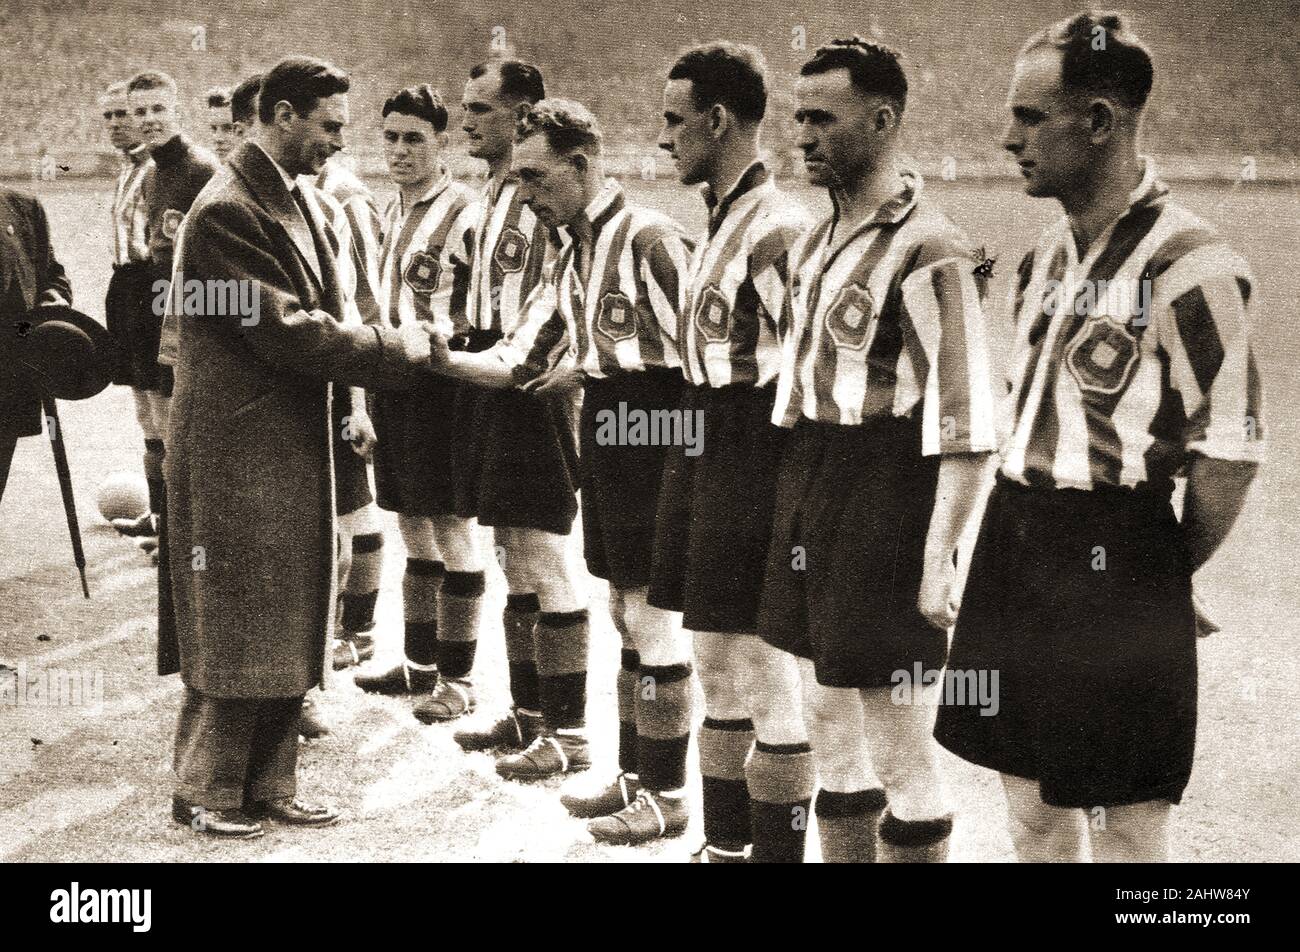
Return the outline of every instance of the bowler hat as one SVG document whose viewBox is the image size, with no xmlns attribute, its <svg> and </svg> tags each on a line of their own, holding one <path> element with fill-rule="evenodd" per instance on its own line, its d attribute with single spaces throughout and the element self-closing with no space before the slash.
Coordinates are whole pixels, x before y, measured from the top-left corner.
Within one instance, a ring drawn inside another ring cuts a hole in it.
<svg viewBox="0 0 1300 952">
<path fill-rule="evenodd" d="M 117 344 L 106 329 L 90 317 L 67 305 L 36 307 L 29 311 L 20 330 L 16 353 L 19 371 L 33 386 L 55 398 L 66 400 L 83 400 L 94 396 L 109 386 L 112 369 L 118 359 Z"/>
</svg>

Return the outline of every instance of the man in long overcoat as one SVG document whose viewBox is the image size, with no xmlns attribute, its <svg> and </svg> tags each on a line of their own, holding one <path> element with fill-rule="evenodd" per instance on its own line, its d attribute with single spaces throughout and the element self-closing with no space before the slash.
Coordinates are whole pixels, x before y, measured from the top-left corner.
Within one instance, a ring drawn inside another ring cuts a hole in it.
<svg viewBox="0 0 1300 952">
<path fill-rule="evenodd" d="M 196 201 L 182 226 L 170 305 L 178 331 L 178 359 L 165 465 L 172 538 L 170 558 L 185 697 L 176 736 L 174 818 L 204 833 L 238 837 L 260 836 L 259 818 L 300 825 L 322 825 L 337 820 L 337 811 L 296 800 L 297 720 L 304 694 L 322 681 L 335 597 L 335 520 L 330 406 L 334 387 L 410 388 L 428 374 L 428 336 L 423 331 L 345 324 L 331 233 L 294 177 L 315 174 L 342 145 L 347 112 L 348 76 L 322 61 L 294 57 L 278 64 L 263 80 L 256 135 L 229 158 L 229 171 L 213 180 Z M 238 314 L 216 305 L 233 287 L 239 300 Z"/>
</svg>

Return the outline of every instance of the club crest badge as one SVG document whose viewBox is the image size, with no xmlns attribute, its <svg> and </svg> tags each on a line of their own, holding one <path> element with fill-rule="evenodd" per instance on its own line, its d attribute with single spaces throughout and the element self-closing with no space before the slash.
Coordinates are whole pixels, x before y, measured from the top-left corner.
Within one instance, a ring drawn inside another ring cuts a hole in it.
<svg viewBox="0 0 1300 952">
<path fill-rule="evenodd" d="M 169 209 L 164 212 L 162 223 L 162 230 L 164 235 L 168 240 L 175 241 L 177 235 L 184 218 L 184 213 L 178 210 L 173 209 Z"/>
<path fill-rule="evenodd" d="M 528 239 L 517 228 L 504 228 L 494 250 L 494 261 L 503 272 L 510 273 L 521 271 L 527 258 L 529 247 Z"/>
<path fill-rule="evenodd" d="M 1130 382 L 1139 359 L 1138 341 L 1122 324 L 1103 318 L 1093 318 L 1086 322 L 1069 346 L 1065 358 L 1068 369 L 1083 391 L 1112 396 L 1122 391 Z"/>
<path fill-rule="evenodd" d="M 826 328 L 837 347 L 857 350 L 864 349 L 869 339 L 872 325 L 876 317 L 874 302 L 870 290 L 856 283 L 842 289 L 828 310 L 825 320 Z"/>
<path fill-rule="evenodd" d="M 731 334 L 731 313 L 726 298 L 716 286 L 710 284 L 702 294 L 695 313 L 695 322 L 706 341 L 713 342 L 726 342 Z"/>
<path fill-rule="evenodd" d="M 596 329 L 606 337 L 616 342 L 634 338 L 637 334 L 637 324 L 635 310 L 631 301 L 626 295 L 620 292 L 611 292 L 604 295 L 600 302 L 596 325 Z"/>
<path fill-rule="evenodd" d="M 417 252 L 412 255 L 403 276 L 404 282 L 417 294 L 430 294 L 437 290 L 440 279 L 439 248 L 428 251 Z"/>
</svg>

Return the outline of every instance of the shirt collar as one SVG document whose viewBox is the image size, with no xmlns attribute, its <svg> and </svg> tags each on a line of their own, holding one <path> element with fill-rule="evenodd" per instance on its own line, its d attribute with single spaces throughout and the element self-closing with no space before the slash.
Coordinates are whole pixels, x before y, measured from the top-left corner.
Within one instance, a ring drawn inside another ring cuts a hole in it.
<svg viewBox="0 0 1300 952">
<path fill-rule="evenodd" d="M 1154 161 L 1146 156 L 1141 156 L 1140 160 L 1143 164 L 1143 174 L 1141 180 L 1137 186 L 1129 195 L 1129 208 L 1142 204 L 1148 204 L 1166 196 L 1169 192 L 1169 188 L 1159 177 Z"/>
<path fill-rule="evenodd" d="M 898 169 L 899 188 L 892 196 L 882 203 L 872 215 L 841 237 L 837 236 L 835 243 L 837 247 L 842 248 L 850 241 L 871 228 L 901 223 L 909 215 L 919 202 L 924 186 L 924 181 L 919 172 L 909 168 Z M 839 209 L 832 192 L 833 211 L 831 221 L 838 220 Z"/>
<path fill-rule="evenodd" d="M 614 178 L 607 178 L 601 190 L 593 199 L 583 213 L 592 226 L 593 233 L 598 233 L 603 225 L 615 214 L 624 207 L 625 202 L 623 190 L 620 184 Z"/>
<path fill-rule="evenodd" d="M 744 170 L 729 190 L 724 193 L 719 200 L 707 182 L 700 187 L 709 213 L 711 231 L 723 220 L 733 204 L 742 196 L 770 180 L 771 176 L 762 160 L 757 160 Z"/>
<path fill-rule="evenodd" d="M 412 204 L 412 208 L 429 202 L 436 198 L 447 186 L 450 182 L 451 176 L 446 168 L 442 168 L 439 174 L 426 192 Z M 408 211 L 399 190 L 398 197 L 398 208 L 404 216 Z"/>
<path fill-rule="evenodd" d="M 140 143 L 126 151 L 123 157 L 123 165 L 138 166 L 148 160 L 150 157 L 148 146 L 144 143 Z"/>
</svg>

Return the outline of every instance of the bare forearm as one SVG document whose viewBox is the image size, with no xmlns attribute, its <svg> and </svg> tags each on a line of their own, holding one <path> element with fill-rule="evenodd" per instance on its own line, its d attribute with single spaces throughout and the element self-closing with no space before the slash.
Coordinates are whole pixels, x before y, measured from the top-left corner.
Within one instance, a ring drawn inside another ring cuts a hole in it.
<svg viewBox="0 0 1300 952">
<path fill-rule="evenodd" d="M 1239 515 L 1258 467 L 1253 463 L 1217 460 L 1195 455 L 1189 465 L 1182 523 L 1194 572 L 1205 564 L 1228 536 Z"/>
<path fill-rule="evenodd" d="M 981 507 L 990 485 L 988 477 L 994 462 L 993 454 L 963 454 L 944 457 L 940 464 L 936 496 L 926 541 L 925 561 L 927 565 L 938 565 L 950 559 L 972 518 Z"/>
</svg>

